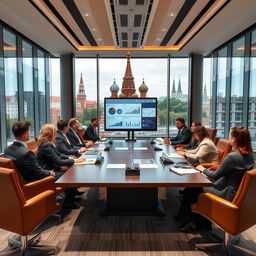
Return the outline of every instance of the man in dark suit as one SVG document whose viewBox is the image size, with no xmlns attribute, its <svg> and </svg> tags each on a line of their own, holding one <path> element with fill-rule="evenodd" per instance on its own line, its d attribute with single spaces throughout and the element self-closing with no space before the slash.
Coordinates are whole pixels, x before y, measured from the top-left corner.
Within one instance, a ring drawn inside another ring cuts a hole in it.
<svg viewBox="0 0 256 256">
<path fill-rule="evenodd" d="M 63 154 L 68 155 L 74 155 L 77 157 L 78 157 L 86 151 L 86 148 L 84 147 L 77 147 L 72 145 L 69 140 L 66 134 L 68 130 L 68 121 L 63 120 L 59 120 L 57 123 L 57 127 L 58 129 L 56 135 L 56 146 L 59 151 Z"/>
<path fill-rule="evenodd" d="M 166 143 L 164 144 L 170 144 L 174 145 L 181 144 L 189 144 L 191 140 L 192 134 L 191 130 L 185 125 L 185 120 L 182 118 L 177 118 L 176 121 L 176 126 L 178 130 L 178 133 L 176 137 L 172 139 L 165 138 L 164 142 Z"/>
<path fill-rule="evenodd" d="M 75 118 L 71 118 L 69 121 L 69 129 L 66 134 L 72 146 L 75 147 L 79 148 L 92 146 L 94 143 L 91 141 L 90 141 L 86 143 L 82 142 L 81 138 L 79 137 L 78 132 L 80 125 L 79 119 Z"/>
<path fill-rule="evenodd" d="M 86 140 L 90 140 L 94 142 L 98 140 L 103 138 L 104 136 L 102 135 L 98 136 L 96 129 L 98 126 L 99 125 L 98 118 L 95 117 L 91 119 L 91 123 L 87 128 L 84 133 L 83 138 Z"/>
<path fill-rule="evenodd" d="M 4 154 L 4 158 L 9 158 L 13 160 L 18 170 L 27 182 L 36 180 L 41 179 L 45 177 L 50 175 L 55 176 L 55 172 L 51 170 L 45 170 L 41 168 L 36 159 L 32 151 L 28 150 L 25 142 L 29 139 L 30 135 L 30 131 L 29 129 L 30 123 L 26 121 L 20 121 L 13 124 L 12 129 L 15 139 L 15 141 L 5 149 Z"/>
</svg>

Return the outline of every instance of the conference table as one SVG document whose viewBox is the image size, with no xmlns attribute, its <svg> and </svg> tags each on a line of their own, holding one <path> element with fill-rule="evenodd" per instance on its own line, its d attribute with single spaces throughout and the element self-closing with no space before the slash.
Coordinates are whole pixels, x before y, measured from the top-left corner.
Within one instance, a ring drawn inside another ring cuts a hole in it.
<svg viewBox="0 0 256 256">
<path fill-rule="evenodd" d="M 61 177 L 56 182 L 56 186 L 67 187 L 107 187 L 107 193 L 106 200 L 104 204 L 105 209 L 101 211 L 102 215 L 107 214 L 164 214 L 164 210 L 158 198 L 158 187 L 209 187 L 213 185 L 206 177 L 199 172 L 194 174 L 179 175 L 169 170 L 170 165 L 165 165 L 161 163 L 160 158 L 162 152 L 171 153 L 175 152 L 174 148 L 170 145 L 158 145 L 157 147 L 162 149 L 162 151 L 156 151 L 150 140 L 138 140 L 135 142 L 127 142 L 120 140 L 114 140 L 112 145 L 108 145 L 110 151 L 103 151 L 104 160 L 102 164 L 86 165 L 74 165 Z M 141 160 L 153 160 L 157 168 L 140 168 L 140 176 L 125 176 L 125 166 L 120 165 L 132 166 L 133 162 Z M 103 146 L 99 144 L 94 146 L 96 150 L 100 150 Z"/>
</svg>

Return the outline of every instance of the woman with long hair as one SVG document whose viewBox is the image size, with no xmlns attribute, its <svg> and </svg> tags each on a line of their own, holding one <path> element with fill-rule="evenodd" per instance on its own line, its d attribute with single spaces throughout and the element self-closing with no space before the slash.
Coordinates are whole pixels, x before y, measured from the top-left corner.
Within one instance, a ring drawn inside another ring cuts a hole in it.
<svg viewBox="0 0 256 256">
<path fill-rule="evenodd" d="M 216 171 L 211 171 L 200 165 L 196 167 L 201 172 L 208 177 L 212 179 L 213 186 L 208 188 L 186 188 L 183 195 L 179 212 L 175 219 L 182 223 L 181 230 L 185 232 L 196 231 L 197 228 L 211 228 L 211 223 L 204 218 L 196 214 L 192 214 L 190 206 L 197 201 L 198 195 L 202 192 L 208 192 L 223 198 L 229 201 L 232 201 L 236 193 L 245 172 L 252 169 L 254 165 L 254 160 L 250 134 L 247 128 L 243 127 L 234 127 L 230 129 L 229 140 L 233 147 L 233 151 L 226 155 L 226 157 Z"/>
<path fill-rule="evenodd" d="M 177 150 L 177 151 L 180 155 L 185 156 L 188 160 L 189 162 L 194 163 L 201 162 L 199 163 L 207 162 L 217 164 L 219 159 L 219 155 L 216 146 L 210 138 L 208 133 L 205 127 L 203 126 L 197 126 L 194 131 L 194 135 L 196 140 L 198 140 L 199 144 L 198 144 L 197 148 L 190 150 L 192 149 L 186 150 L 185 148 L 185 151 Z"/>
</svg>

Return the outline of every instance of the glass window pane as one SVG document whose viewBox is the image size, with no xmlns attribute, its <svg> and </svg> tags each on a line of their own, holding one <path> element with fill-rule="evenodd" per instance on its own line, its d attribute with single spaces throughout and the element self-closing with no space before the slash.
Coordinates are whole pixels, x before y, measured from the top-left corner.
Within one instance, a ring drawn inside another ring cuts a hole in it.
<svg viewBox="0 0 256 256">
<path fill-rule="evenodd" d="M 216 116 L 216 122 L 217 136 L 222 137 L 224 137 L 224 133 L 226 113 L 226 99 L 225 101 L 226 93 L 226 84 L 227 54 L 227 48 L 225 47 L 226 48 L 222 49 L 218 52 L 217 67 L 217 79 L 216 81 L 217 87 Z"/>
<path fill-rule="evenodd" d="M 252 139 L 252 143 L 254 151 L 256 148 L 256 85 L 256 36 L 256 30 L 252 32 L 251 43 L 251 52 L 250 67 L 250 71 L 249 100 L 249 110 L 248 123 L 248 127 L 250 131 Z"/>
<path fill-rule="evenodd" d="M 242 124 L 242 118 L 243 110 L 242 112 L 243 102 L 243 89 L 244 67 L 244 55 L 245 39 L 243 36 L 242 38 L 236 41 L 232 44 L 232 64 L 231 85 L 231 93 L 230 114 L 230 127 L 239 126 L 243 125 Z"/>
<path fill-rule="evenodd" d="M 45 63 L 44 52 L 43 52 L 39 50 L 37 51 L 38 57 L 38 94 L 39 112 L 39 127 L 41 128 L 43 124 L 47 123 L 46 122 L 46 94 L 45 71 Z"/>
<path fill-rule="evenodd" d="M 50 61 L 50 117 L 51 123 L 56 124 L 59 119 L 60 119 L 61 114 L 61 110 L 60 91 L 60 59 L 58 58 L 52 58 Z"/>
<path fill-rule="evenodd" d="M 204 126 L 208 127 L 212 127 L 212 103 L 211 105 L 212 99 L 212 58 L 204 58 L 203 67 L 203 91 L 202 110 L 202 122 Z"/>
<path fill-rule="evenodd" d="M 35 136 L 34 123 L 34 100 L 33 79 L 33 68 L 32 49 L 32 45 L 26 42 L 27 41 L 22 41 L 22 54 L 23 60 L 22 58 L 23 68 L 23 80 L 24 100 L 24 112 L 25 120 L 29 121 L 31 123 L 30 132 L 30 136 L 33 137 Z"/>
<path fill-rule="evenodd" d="M 92 117 L 97 117 L 97 86 L 96 65 L 96 58 L 90 59 L 75 59 L 76 75 L 75 79 L 76 83 L 76 117 L 80 119 L 81 125 L 85 126 L 89 125 Z M 100 122 L 100 126 L 102 126 L 104 122 L 103 118 Z M 101 107 L 100 111 L 102 112 L 103 108 Z"/>
<path fill-rule="evenodd" d="M 177 129 L 175 125 L 176 119 L 180 117 L 185 119 L 187 125 L 188 115 L 188 82 L 189 66 L 189 62 L 188 58 L 172 58 L 170 64 L 170 87 L 171 85 L 170 91 L 171 95 L 170 96 L 170 111 L 169 115 L 170 117 L 170 128 L 169 126 L 170 133 L 170 137 L 173 137 L 177 135 Z"/>
<path fill-rule="evenodd" d="M 17 75 L 17 65 L 16 36 L 7 30 L 5 28 L 3 31 L 4 54 L 4 75 L 5 83 L 6 115 L 6 135 L 8 144 L 14 139 L 11 128 L 14 122 L 18 120 L 18 99 L 17 94 L 18 96 Z"/>
</svg>

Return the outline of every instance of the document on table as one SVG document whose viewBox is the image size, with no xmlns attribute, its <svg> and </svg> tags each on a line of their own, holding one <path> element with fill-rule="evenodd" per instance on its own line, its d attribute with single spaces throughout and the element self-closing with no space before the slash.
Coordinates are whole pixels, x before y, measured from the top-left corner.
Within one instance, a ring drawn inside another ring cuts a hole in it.
<svg viewBox="0 0 256 256">
<path fill-rule="evenodd" d="M 134 150 L 148 150 L 148 148 L 146 147 L 134 147 Z"/>
<path fill-rule="evenodd" d="M 83 162 L 79 163 L 75 163 L 74 165 L 92 165 L 96 163 L 96 158 L 89 158 L 91 159 L 87 159 Z"/>
<path fill-rule="evenodd" d="M 105 149 L 105 147 L 98 147 L 94 148 L 88 148 L 87 151 L 104 151 Z"/>
<path fill-rule="evenodd" d="M 115 150 L 128 150 L 128 147 L 116 147 Z"/>
<path fill-rule="evenodd" d="M 121 169 L 126 168 L 126 164 L 107 164 L 106 168 L 119 169 Z"/>
<path fill-rule="evenodd" d="M 139 166 L 141 169 L 148 168 L 158 168 L 157 164 L 139 164 Z"/>
<path fill-rule="evenodd" d="M 169 168 L 169 170 L 180 175 L 192 174 L 196 173 L 200 173 L 199 171 L 192 168 L 179 168 L 171 167 L 173 168 Z"/>
<path fill-rule="evenodd" d="M 154 159 L 133 159 L 133 164 L 155 164 L 155 163 Z"/>
<path fill-rule="evenodd" d="M 172 158 L 183 158 L 181 159 L 185 158 L 177 153 L 165 153 L 167 157 Z"/>
</svg>

